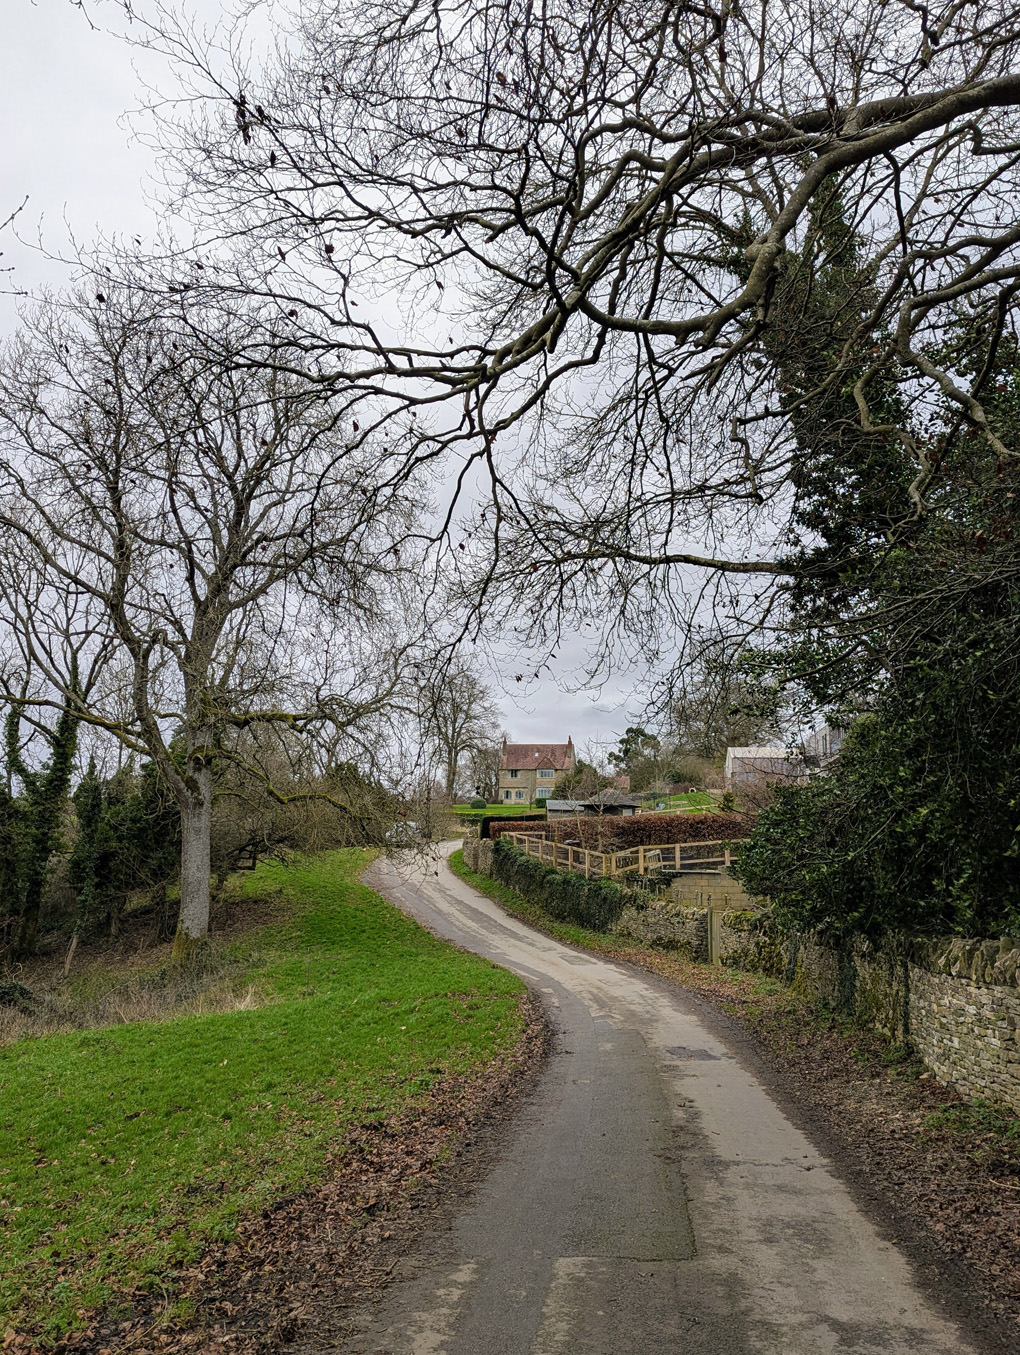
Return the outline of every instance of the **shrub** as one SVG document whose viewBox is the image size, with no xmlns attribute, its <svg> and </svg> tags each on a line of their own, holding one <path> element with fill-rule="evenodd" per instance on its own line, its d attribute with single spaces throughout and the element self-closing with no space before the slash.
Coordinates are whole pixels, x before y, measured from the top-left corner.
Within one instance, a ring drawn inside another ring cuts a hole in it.
<svg viewBox="0 0 1020 1355">
<path fill-rule="evenodd" d="M 618 920 L 625 906 L 643 906 L 647 901 L 642 893 L 608 880 L 588 879 L 579 874 L 561 872 L 537 860 L 505 840 L 496 840 L 493 853 L 493 877 L 559 920 L 572 922 L 595 931 L 607 931 Z"/>
<path fill-rule="evenodd" d="M 480 797 L 474 797 L 469 803 L 469 808 L 476 810 L 483 810 L 487 808 L 487 803 L 485 799 Z"/>
</svg>

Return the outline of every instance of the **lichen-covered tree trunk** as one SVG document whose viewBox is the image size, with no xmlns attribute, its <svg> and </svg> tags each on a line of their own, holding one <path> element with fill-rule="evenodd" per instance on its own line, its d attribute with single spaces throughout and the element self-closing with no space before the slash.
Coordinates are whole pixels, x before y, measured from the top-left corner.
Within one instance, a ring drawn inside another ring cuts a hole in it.
<svg viewBox="0 0 1020 1355">
<path fill-rule="evenodd" d="M 212 769 L 210 759 L 199 753 L 189 756 L 186 791 L 182 799 L 182 838 L 180 884 L 181 895 L 180 910 L 173 950 L 173 963 L 177 966 L 185 966 L 208 933 L 210 906 Z"/>
</svg>

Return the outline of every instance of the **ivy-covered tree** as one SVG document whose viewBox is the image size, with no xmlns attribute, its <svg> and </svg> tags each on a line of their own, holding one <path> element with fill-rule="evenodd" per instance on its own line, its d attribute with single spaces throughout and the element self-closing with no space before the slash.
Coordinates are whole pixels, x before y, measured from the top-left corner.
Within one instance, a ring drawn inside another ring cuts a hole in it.
<svg viewBox="0 0 1020 1355">
<path fill-rule="evenodd" d="M 88 770 L 73 795 L 78 829 L 77 837 L 69 859 L 69 882 L 76 895 L 77 907 L 73 938 L 86 930 L 98 914 L 101 894 L 101 881 L 100 865 L 103 849 L 105 796 L 103 783 L 97 773 L 94 759 L 90 759 Z"/>
<path fill-rule="evenodd" d="M 61 818 L 67 801 L 77 743 L 79 716 L 69 705 L 62 710 L 52 731 L 37 722 L 35 728 L 49 744 L 50 758 L 38 769 L 29 765 L 21 745 L 22 709 L 15 703 L 9 708 L 4 725 L 4 749 L 7 775 L 0 810 L 0 826 L 6 857 L 0 876 L 6 920 L 2 933 L 7 947 L 18 957 L 31 954 L 35 950 L 43 896 L 52 857 L 60 845 Z M 20 795 L 13 794 L 13 781 L 20 784 Z"/>
<path fill-rule="evenodd" d="M 818 929 L 828 933 L 904 931 L 917 934 L 1016 935 L 1020 930 L 1020 722 L 1014 690 L 1003 688 L 999 660 L 1005 645 L 1015 644 L 1020 598 L 1010 621 L 973 608 L 957 616 L 953 628 L 890 683 L 848 734 L 838 761 L 829 774 L 776 790 L 773 803 L 763 810 L 737 867 L 748 890 L 771 898 L 779 923 L 795 930 Z"/>
<path fill-rule="evenodd" d="M 177 911 L 167 906 L 167 887 L 178 875 L 180 850 L 180 817 L 172 794 L 162 782 L 153 763 L 147 761 L 138 773 L 129 767 L 102 781 L 92 764 L 74 795 L 79 833 L 69 861 L 69 876 L 78 904 L 75 933 L 84 932 L 105 924 L 112 936 L 118 933 L 125 903 L 130 895 L 147 891 L 156 910 L 158 937 L 166 939 L 173 935 Z"/>
<path fill-rule="evenodd" d="M 877 933 L 885 929 L 988 935 L 1020 927 L 1020 641 L 1020 560 L 1017 549 L 1020 461 L 1003 456 L 953 407 L 908 410 L 891 392 L 890 355 L 877 354 L 870 375 L 862 368 L 826 385 L 825 372 L 837 369 L 837 354 L 823 347 L 805 357 L 799 339 L 773 355 L 790 393 L 796 464 L 811 468 L 796 484 L 795 583 L 786 590 L 785 631 L 772 649 L 754 656 L 753 663 L 770 681 L 797 682 L 812 702 L 834 706 L 854 726 L 830 775 L 778 791 L 775 804 L 764 812 L 740 866 L 748 887 L 772 897 L 780 918 L 792 926 Z M 959 311 L 951 327 L 932 339 L 932 359 L 966 373 L 1001 427 L 1020 431 L 1019 338 L 992 315 Z M 811 305 L 838 305 L 854 320 L 852 267 L 840 276 L 822 268 L 798 329 L 809 340 Z M 863 403 L 872 427 L 862 429 L 859 414 Z M 914 508 L 901 510 L 905 486 Z"/>
</svg>

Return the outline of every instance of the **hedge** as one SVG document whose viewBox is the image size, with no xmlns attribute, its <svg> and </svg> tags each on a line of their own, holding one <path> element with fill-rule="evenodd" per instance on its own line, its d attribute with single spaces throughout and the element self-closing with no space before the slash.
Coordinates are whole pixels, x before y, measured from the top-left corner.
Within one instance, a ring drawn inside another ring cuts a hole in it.
<svg viewBox="0 0 1020 1355">
<path fill-rule="evenodd" d="M 561 842 L 571 839 L 592 850 L 624 850 L 630 847 L 747 838 L 754 824 L 754 817 L 746 814 L 647 813 L 630 816 L 612 815 L 596 815 L 527 824 L 526 832 L 540 834 L 548 839 Z M 489 826 L 489 834 L 494 840 L 504 833 L 526 830 L 509 822 L 492 821 Z"/>
<path fill-rule="evenodd" d="M 606 931 L 618 920 L 625 906 L 646 906 L 648 899 L 642 892 L 604 879 L 588 879 L 581 874 L 561 872 L 526 854 L 523 850 L 504 840 L 498 839 L 494 842 L 492 876 L 560 921 L 569 921 L 595 931 Z"/>
</svg>

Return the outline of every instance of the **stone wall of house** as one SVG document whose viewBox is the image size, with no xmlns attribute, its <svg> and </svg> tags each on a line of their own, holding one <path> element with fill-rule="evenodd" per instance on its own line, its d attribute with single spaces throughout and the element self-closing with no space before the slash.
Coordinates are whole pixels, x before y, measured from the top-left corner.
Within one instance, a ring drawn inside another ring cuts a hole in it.
<svg viewBox="0 0 1020 1355">
<path fill-rule="evenodd" d="M 762 907 L 718 872 L 693 872 L 667 894 L 643 907 L 626 907 L 613 931 L 645 944 L 674 950 L 702 963 L 709 959 L 710 912 L 714 910 L 718 961 L 725 965 L 764 972 L 789 984 L 808 999 L 842 1012 L 899 1044 L 910 1044 L 940 1081 L 968 1097 L 1001 1102 L 1020 1114 L 1020 938 L 992 940 L 891 938 L 878 945 L 860 937 L 842 946 L 825 945 L 811 934 L 780 934 Z M 463 849 L 467 865 L 483 874 L 491 871 L 492 843 L 466 838 Z"/>
</svg>

